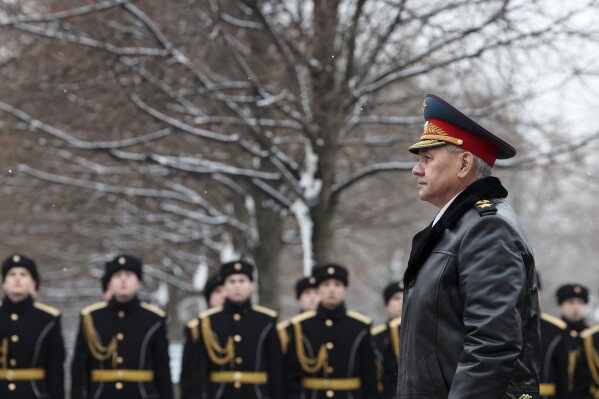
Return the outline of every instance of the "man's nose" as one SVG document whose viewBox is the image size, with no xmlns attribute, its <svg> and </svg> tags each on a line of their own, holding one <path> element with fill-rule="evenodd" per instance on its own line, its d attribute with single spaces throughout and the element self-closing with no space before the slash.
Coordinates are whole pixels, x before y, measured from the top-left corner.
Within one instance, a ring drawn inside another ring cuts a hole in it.
<svg viewBox="0 0 599 399">
<path fill-rule="evenodd" d="M 417 162 L 412 169 L 412 174 L 414 175 L 421 176 L 422 174 L 422 168 L 420 164 L 420 162 Z"/>
</svg>

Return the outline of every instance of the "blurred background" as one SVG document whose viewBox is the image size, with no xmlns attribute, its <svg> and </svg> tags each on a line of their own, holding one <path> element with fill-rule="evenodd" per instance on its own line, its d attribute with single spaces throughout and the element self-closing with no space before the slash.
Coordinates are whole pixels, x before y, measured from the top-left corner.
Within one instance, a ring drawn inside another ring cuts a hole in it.
<svg viewBox="0 0 599 399">
<path fill-rule="evenodd" d="M 496 163 L 495 172 L 510 192 L 508 199 L 528 230 L 543 283 L 542 308 L 556 316 L 555 288 L 566 282 L 580 282 L 592 290 L 588 321 L 597 321 L 599 280 L 598 215 L 599 64 L 598 5 L 596 1 L 518 0 L 313 0 L 137 0 L 5 0 L 0 2 L 0 182 L 0 256 L 20 252 L 36 260 L 42 276 L 40 300 L 62 309 L 67 348 L 71 350 L 80 308 L 100 300 L 100 283 L 104 262 L 121 252 L 137 255 L 145 262 L 143 298 L 168 310 L 170 339 L 181 340 L 182 325 L 206 306 L 201 295 L 205 280 L 223 262 L 243 256 L 258 267 L 256 302 L 279 310 L 283 320 L 297 312 L 292 285 L 316 263 L 335 261 L 351 269 L 349 306 L 381 323 L 385 318 L 381 291 L 389 281 L 402 278 L 413 235 L 430 223 L 437 209 L 418 200 L 416 182 L 410 171 L 416 159 L 406 148 L 421 135 L 423 124 L 421 105 L 427 92 L 437 93 L 519 149 L 516 158 Z"/>
</svg>

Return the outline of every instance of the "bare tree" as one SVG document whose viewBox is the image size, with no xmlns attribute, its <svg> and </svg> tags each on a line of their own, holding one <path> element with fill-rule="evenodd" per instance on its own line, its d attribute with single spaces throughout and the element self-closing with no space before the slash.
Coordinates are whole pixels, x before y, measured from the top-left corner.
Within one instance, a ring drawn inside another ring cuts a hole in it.
<svg viewBox="0 0 599 399">
<path fill-rule="evenodd" d="M 518 68 L 525 68 L 538 53 L 560 58 L 560 40 L 593 41 L 584 28 L 572 29 L 571 22 L 597 5 L 591 0 L 555 10 L 548 1 L 501 0 L 493 1 L 320 0 L 308 1 L 211 0 L 207 1 L 104 0 L 90 5 L 75 0 L 52 0 L 43 5 L 18 2 L 4 7 L 0 26 L 6 40 L 0 72 L 0 122 L 12 141 L 28 146 L 15 169 L 6 180 L 13 190 L 25 193 L 23 207 L 41 203 L 33 187 L 62 187 L 56 195 L 69 194 L 68 208 L 61 212 L 82 215 L 70 224 L 82 246 L 68 249 L 71 254 L 94 253 L 91 263 L 103 253 L 124 250 L 143 252 L 154 266 L 157 279 L 168 278 L 172 299 L 198 290 L 190 282 L 193 275 L 231 255 L 249 256 L 259 265 L 261 301 L 276 307 L 278 292 L 282 250 L 290 243 L 302 243 L 304 273 L 315 263 L 344 258 L 345 245 L 337 238 L 349 229 L 373 229 L 380 235 L 412 222 L 401 180 L 383 172 L 411 170 L 405 149 L 420 134 L 422 95 L 432 87 L 472 107 L 466 110 L 492 127 L 516 127 L 523 117 L 512 111 L 538 93 L 514 86 Z M 514 140 L 526 148 L 526 138 L 511 129 Z M 578 72 L 573 59 L 559 60 L 573 66 L 566 79 Z M 386 259 L 401 255 L 388 249 Z M 523 161 L 537 165 L 537 157 Z"/>
</svg>

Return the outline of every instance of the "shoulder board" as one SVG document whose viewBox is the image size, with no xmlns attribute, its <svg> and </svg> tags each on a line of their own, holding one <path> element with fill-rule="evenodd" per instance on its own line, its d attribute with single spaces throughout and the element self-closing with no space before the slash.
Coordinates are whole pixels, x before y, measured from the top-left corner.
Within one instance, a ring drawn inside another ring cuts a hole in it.
<svg viewBox="0 0 599 399">
<path fill-rule="evenodd" d="M 580 337 L 584 339 L 585 338 L 593 335 L 597 333 L 599 333 L 599 325 L 595 325 L 584 330 L 580 333 Z"/>
<path fill-rule="evenodd" d="M 313 317 L 317 315 L 315 310 L 310 310 L 300 313 L 300 314 L 293 317 L 288 321 L 291 323 L 299 323 L 305 320 Z"/>
<path fill-rule="evenodd" d="M 371 324 L 372 322 L 372 320 L 366 316 L 354 311 L 350 310 L 348 310 L 347 313 L 348 316 L 352 318 L 356 319 L 366 324 Z"/>
<path fill-rule="evenodd" d="M 288 320 L 287 320 L 277 323 L 277 330 L 283 330 L 287 328 L 290 324 L 290 321 Z"/>
<path fill-rule="evenodd" d="M 140 306 L 145 309 L 154 313 L 160 316 L 161 317 L 166 317 L 166 312 L 158 307 L 145 302 L 140 302 Z"/>
<path fill-rule="evenodd" d="M 401 317 L 399 317 L 392 319 L 389 323 L 390 327 L 394 328 L 400 326 L 401 324 Z"/>
<path fill-rule="evenodd" d="M 262 306 L 256 305 L 252 305 L 253 310 L 266 314 L 274 318 L 275 318 L 279 315 L 278 314 L 277 312 L 273 310 Z"/>
<path fill-rule="evenodd" d="M 96 310 L 107 307 L 108 305 L 109 304 L 105 301 L 103 301 L 88 306 L 84 308 L 81 312 L 82 315 L 85 315 L 90 313 Z"/>
<path fill-rule="evenodd" d="M 498 211 L 495 205 L 489 200 L 484 199 L 477 201 L 474 205 L 475 209 L 476 209 L 481 217 L 489 215 L 495 215 Z"/>
<path fill-rule="evenodd" d="M 1 299 L 0 301 L 0 305 L 1 307 L 3 303 Z"/>
<path fill-rule="evenodd" d="M 199 319 L 204 318 L 210 316 L 213 314 L 220 312 L 223 308 L 222 306 L 218 306 L 216 307 L 210 308 L 203 311 L 198 314 Z"/>
<path fill-rule="evenodd" d="M 383 323 L 371 329 L 371 335 L 377 335 L 386 330 L 387 328 L 387 324 L 385 323 Z"/>
<path fill-rule="evenodd" d="M 553 316 L 546 313 L 541 312 L 541 319 L 542 319 L 554 325 L 563 330 L 567 328 L 567 323 L 564 321 L 558 318 Z"/>
<path fill-rule="evenodd" d="M 186 323 L 186 326 L 190 329 L 192 329 L 198 326 L 199 324 L 199 320 L 196 318 L 195 318 Z"/>
<path fill-rule="evenodd" d="M 52 315 L 56 317 L 60 316 L 61 312 L 58 309 L 48 305 L 35 301 L 34 303 L 34 307 Z"/>
</svg>

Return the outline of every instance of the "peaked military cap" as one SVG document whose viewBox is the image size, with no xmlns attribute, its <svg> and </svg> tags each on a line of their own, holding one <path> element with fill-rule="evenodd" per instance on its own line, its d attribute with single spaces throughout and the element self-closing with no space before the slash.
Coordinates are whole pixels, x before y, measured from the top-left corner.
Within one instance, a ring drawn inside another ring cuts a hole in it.
<svg viewBox="0 0 599 399">
<path fill-rule="evenodd" d="M 105 273 L 102 280 L 102 284 L 104 289 L 104 282 L 107 286 L 110 281 L 112 275 L 122 270 L 127 270 L 132 272 L 136 274 L 140 281 L 142 278 L 142 264 L 141 260 L 135 257 L 130 255 L 123 254 L 117 256 L 113 259 L 105 264 Z"/>
<path fill-rule="evenodd" d="M 219 277 L 218 275 L 213 275 L 208 278 L 205 284 L 203 292 L 205 298 L 208 303 L 209 303 L 211 294 L 214 290 L 215 289 L 223 284 L 223 282 Z"/>
<path fill-rule="evenodd" d="M 492 167 L 497 159 L 507 159 L 513 157 L 517 151 L 509 144 L 492 133 L 486 128 L 435 94 L 427 94 L 423 104 L 423 115 L 425 120 L 424 133 L 418 142 L 409 147 L 410 152 L 418 154 L 420 149 L 433 147 L 448 144 L 452 144 L 472 153 L 487 162 Z"/>
<path fill-rule="evenodd" d="M 572 298 L 580 298 L 586 303 L 588 303 L 588 297 L 589 293 L 587 288 L 581 285 L 577 284 L 566 284 L 559 287 L 556 293 L 557 300 L 560 305 L 566 300 Z"/>
<path fill-rule="evenodd" d="M 330 263 L 332 264 L 326 264 L 315 266 L 313 269 L 312 274 L 315 279 L 315 283 L 318 287 L 324 280 L 331 279 L 336 279 L 342 282 L 347 287 L 349 283 L 349 277 L 347 269 L 341 265 Z"/>
<path fill-rule="evenodd" d="M 316 282 L 316 280 L 314 276 L 308 276 L 310 277 L 305 277 L 300 279 L 296 282 L 295 289 L 296 298 L 299 299 L 302 293 L 306 290 L 311 288 L 315 288 L 317 287 Z"/>
<path fill-rule="evenodd" d="M 220 270 L 218 274 L 221 281 L 223 282 L 229 275 L 236 274 L 245 274 L 253 281 L 254 266 L 248 262 L 243 260 L 236 260 L 238 261 L 229 262 L 221 265 Z"/>
<path fill-rule="evenodd" d="M 399 292 L 403 292 L 404 290 L 404 285 L 403 281 L 393 281 L 384 288 L 383 293 L 383 297 L 385 305 L 386 305 L 394 294 Z"/>
<path fill-rule="evenodd" d="M 2 279 L 4 280 L 8 272 L 11 268 L 18 267 L 22 267 L 28 270 L 36 284 L 36 289 L 39 289 L 40 279 L 36 264 L 33 260 L 23 255 L 19 254 L 14 254 L 5 259 L 2 265 Z"/>
</svg>

